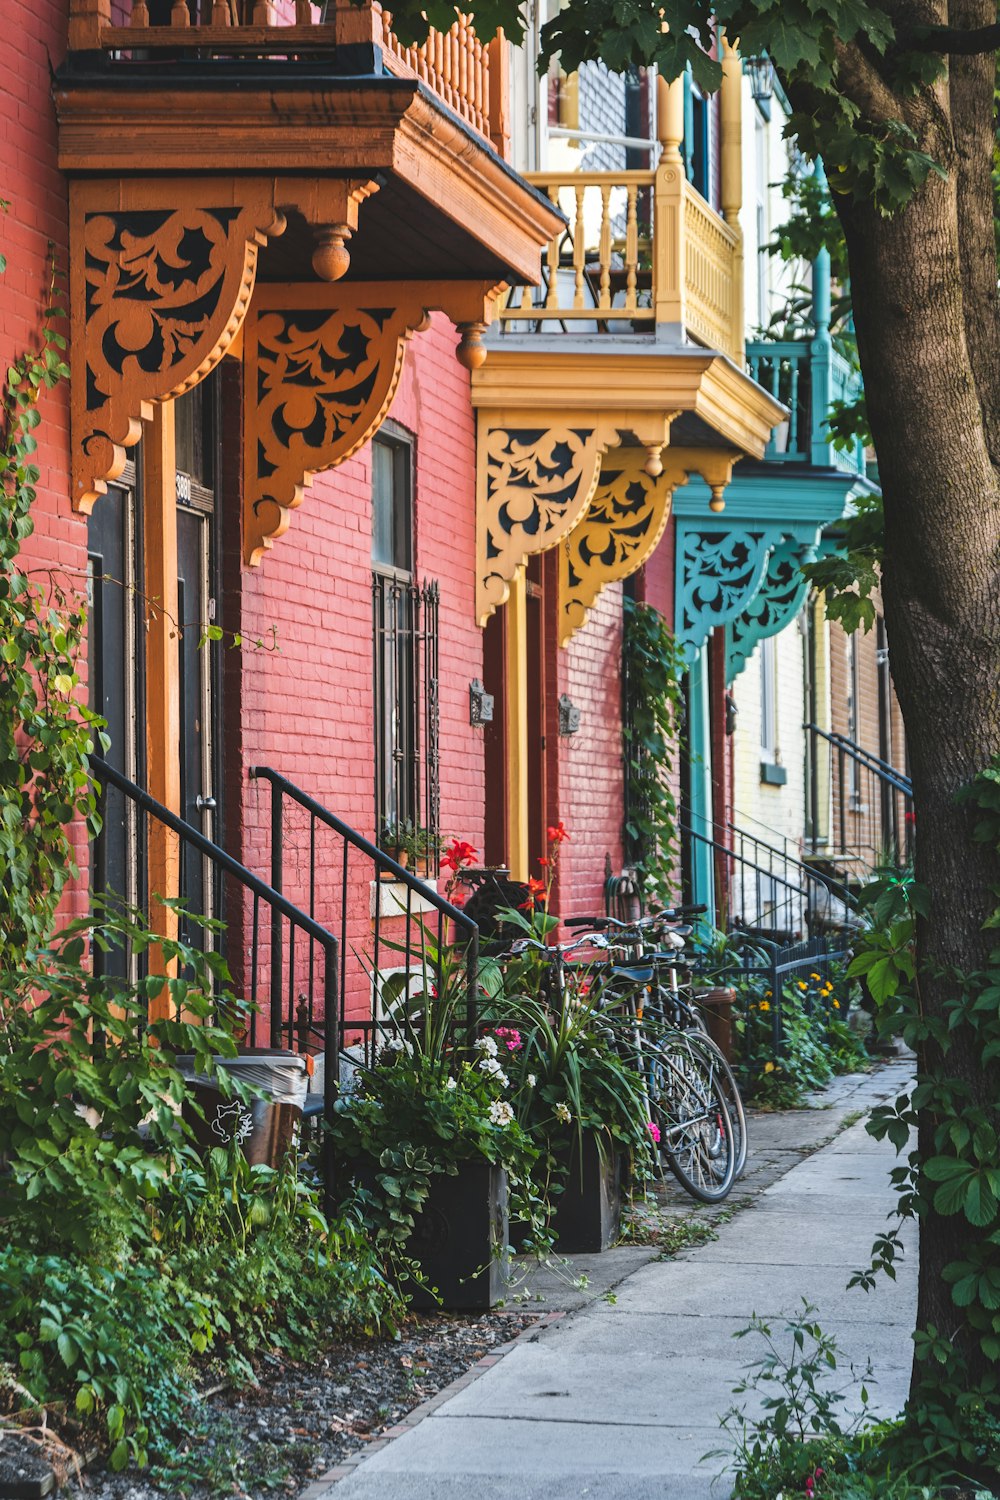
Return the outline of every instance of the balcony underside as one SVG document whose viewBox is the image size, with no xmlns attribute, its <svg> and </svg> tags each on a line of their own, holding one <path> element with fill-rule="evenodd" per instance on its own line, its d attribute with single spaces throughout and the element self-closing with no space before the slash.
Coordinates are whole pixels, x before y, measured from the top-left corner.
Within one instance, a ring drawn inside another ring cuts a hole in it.
<svg viewBox="0 0 1000 1500">
<path fill-rule="evenodd" d="M 563 224 L 550 202 L 515 173 L 478 134 L 419 81 L 388 76 L 336 77 L 314 64 L 287 61 L 252 64 L 232 62 L 96 60 L 90 55 L 62 68 L 54 90 L 60 131 L 59 166 L 69 174 L 150 178 L 165 175 L 273 174 L 280 182 L 363 180 L 372 185 L 350 240 L 351 273 L 364 280 L 439 278 L 538 282 L 542 246 Z M 294 190 L 281 194 L 276 194 L 291 229 L 261 262 L 261 280 L 294 281 L 307 278 L 312 247 L 308 235 L 295 232 L 302 217 Z"/>
<path fill-rule="evenodd" d="M 560 584 L 560 639 L 564 644 L 582 623 L 602 587 L 640 567 L 663 534 L 673 493 L 697 473 L 710 488 L 705 511 L 721 509 L 734 464 L 743 456 L 759 457 L 784 409 L 723 354 L 634 334 L 627 338 L 530 335 L 521 340 L 506 335 L 491 345 L 486 365 L 474 372 L 472 391 L 478 426 L 477 517 L 477 616 L 482 624 L 505 600 L 527 557 L 565 543 Z"/>
</svg>

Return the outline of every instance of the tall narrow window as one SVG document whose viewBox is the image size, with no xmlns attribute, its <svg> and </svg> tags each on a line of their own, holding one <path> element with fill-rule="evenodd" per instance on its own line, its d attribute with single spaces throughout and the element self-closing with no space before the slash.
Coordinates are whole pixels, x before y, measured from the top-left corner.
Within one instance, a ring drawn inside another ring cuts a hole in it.
<svg viewBox="0 0 1000 1500">
<path fill-rule="evenodd" d="M 775 639 L 767 636 L 760 644 L 760 749 L 762 761 L 773 763 L 777 758 L 778 745 L 777 728 L 777 695 Z"/>
<path fill-rule="evenodd" d="M 858 634 L 854 632 L 847 639 L 847 701 L 848 739 L 855 745 L 860 745 L 861 734 L 860 713 L 860 666 Z M 858 760 L 853 756 L 848 756 L 849 778 L 849 805 L 856 810 L 861 804 L 860 774 Z"/>
<path fill-rule="evenodd" d="M 393 430 L 383 430 L 372 443 L 373 487 L 373 526 L 372 537 L 376 828 L 379 833 L 392 826 L 407 825 L 437 834 L 439 822 L 438 723 L 438 586 L 436 582 L 417 584 L 413 563 L 413 443 Z"/>
</svg>

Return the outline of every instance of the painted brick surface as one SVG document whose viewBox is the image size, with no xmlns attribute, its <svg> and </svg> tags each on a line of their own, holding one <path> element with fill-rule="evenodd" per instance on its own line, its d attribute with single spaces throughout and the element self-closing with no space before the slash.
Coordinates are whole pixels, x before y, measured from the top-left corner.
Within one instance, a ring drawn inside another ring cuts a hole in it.
<svg viewBox="0 0 1000 1500">
<path fill-rule="evenodd" d="M 579 733 L 560 739 L 560 801 L 558 810 L 572 836 L 563 847 L 560 894 L 562 915 L 588 915 L 603 911 L 604 858 L 609 854 L 615 874 L 622 868 L 623 781 L 620 672 L 622 629 L 622 585 L 607 586 L 597 601 L 586 624 L 560 654 L 560 692 L 566 692 L 582 712 Z"/>
<path fill-rule="evenodd" d="M 50 60 L 56 64 L 66 52 L 67 6 L 60 0 L 41 0 L 31 4 L 9 0 L 4 31 L 5 54 L 0 92 L 0 194 L 11 206 L 0 218 L 0 245 L 9 265 L 0 282 L 0 359 L 3 369 L 23 351 L 38 346 L 42 309 L 47 305 L 52 258 L 63 273 L 68 266 L 68 203 L 65 181 L 56 166 L 56 125 L 50 97 Z M 69 500 L 69 408 L 67 385 L 42 395 L 37 464 L 40 472 L 33 515 L 35 530 L 21 549 L 27 568 L 56 568 L 62 587 L 83 589 L 86 569 L 86 522 L 71 511 Z M 63 909 L 77 914 L 86 909 L 80 887 L 69 893 Z M 78 861 L 86 869 L 87 846 L 81 829 L 74 830 Z M 80 663 L 85 684 L 86 663 Z"/>
</svg>

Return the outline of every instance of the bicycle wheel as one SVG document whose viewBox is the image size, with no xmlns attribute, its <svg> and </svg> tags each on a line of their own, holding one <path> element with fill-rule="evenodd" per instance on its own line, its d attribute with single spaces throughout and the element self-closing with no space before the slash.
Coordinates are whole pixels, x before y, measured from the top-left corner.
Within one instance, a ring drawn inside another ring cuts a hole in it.
<svg viewBox="0 0 1000 1500">
<path fill-rule="evenodd" d="M 689 1047 L 683 1046 L 667 1053 L 662 1047 L 649 1050 L 644 1057 L 651 1116 L 660 1131 L 659 1151 L 679 1183 L 695 1198 L 708 1203 L 722 1201 L 731 1189 L 735 1170 L 734 1132 L 724 1097 L 711 1072 Z"/>
<path fill-rule="evenodd" d="M 705 1056 L 706 1061 L 714 1071 L 714 1077 L 723 1095 L 730 1117 L 733 1132 L 735 1161 L 734 1179 L 739 1179 L 745 1171 L 748 1148 L 748 1137 L 745 1111 L 739 1088 L 732 1070 L 722 1051 L 712 1039 L 699 1033 L 692 1033 L 689 1037 L 691 1044 Z"/>
</svg>

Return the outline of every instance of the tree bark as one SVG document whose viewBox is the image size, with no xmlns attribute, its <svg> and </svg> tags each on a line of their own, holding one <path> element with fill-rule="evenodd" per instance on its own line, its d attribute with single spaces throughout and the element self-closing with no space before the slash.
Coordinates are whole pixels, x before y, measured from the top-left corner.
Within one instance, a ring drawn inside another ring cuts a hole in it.
<svg viewBox="0 0 1000 1500">
<path fill-rule="evenodd" d="M 921 146 L 947 167 L 946 181 L 933 174 L 905 210 L 887 221 L 871 207 L 844 200 L 837 204 L 848 245 L 854 313 L 868 408 L 884 499 L 886 533 L 883 594 L 894 681 L 906 728 L 918 817 L 915 877 L 931 891 L 931 916 L 917 925 L 920 990 L 924 1013 L 940 1015 L 955 987 L 940 971 L 951 968 L 969 973 L 984 967 L 990 944 L 981 926 L 997 900 L 990 892 L 1000 873 L 994 851 L 972 841 L 973 815 L 955 804 L 955 795 L 1000 752 L 1000 488 L 998 484 L 1000 369 L 991 187 L 993 57 L 985 80 L 980 59 L 965 59 L 935 91 L 935 106 L 923 114 Z M 985 1363 L 941 1274 L 980 1234 L 963 1217 L 931 1214 L 921 1221 L 918 1327 L 932 1325 L 955 1342 L 975 1376 Z M 975 1036 L 963 1026 L 944 1059 L 928 1044 L 918 1060 L 921 1074 L 941 1067 L 996 1119 L 1000 1085 L 995 1069 L 983 1069 Z M 933 1153 L 934 1116 L 924 1111 L 917 1136 L 922 1161 Z M 953 4 L 952 19 L 967 27 L 988 5 Z M 923 1370 L 914 1367 L 914 1394 Z"/>
</svg>

